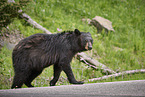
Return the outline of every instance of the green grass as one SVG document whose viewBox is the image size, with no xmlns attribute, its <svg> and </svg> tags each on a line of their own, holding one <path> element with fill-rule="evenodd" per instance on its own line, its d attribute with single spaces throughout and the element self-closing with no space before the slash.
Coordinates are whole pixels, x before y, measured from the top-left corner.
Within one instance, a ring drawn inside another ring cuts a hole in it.
<svg viewBox="0 0 145 97">
<path fill-rule="evenodd" d="M 89 32 L 92 34 L 94 41 L 93 49 L 91 55 L 91 51 L 86 53 L 95 59 L 104 64 L 115 71 L 121 71 L 139 69 L 145 69 L 145 23 L 145 11 L 144 13 L 145 7 L 145 0 L 43 0 L 45 1 L 39 0 L 32 0 L 34 1 L 22 9 L 33 19 L 53 33 L 58 33 L 57 28 L 64 30 L 73 30 L 77 28 L 81 31 Z M 11 59 L 11 51 L 7 50 L 6 47 L 3 47 L 0 54 L 0 89 L 6 89 L 10 88 L 12 82 L 12 78 L 14 74 L 13 71 Z M 98 71 L 92 69 L 84 64 L 79 62 L 78 60 L 74 58 L 71 64 L 75 75 L 76 79 L 83 80 L 88 84 L 88 79 L 103 76 L 103 74 Z M 102 33 L 98 34 L 96 28 L 90 26 L 86 23 L 82 22 L 82 18 L 93 18 L 97 15 L 103 17 L 110 20 L 116 32 L 110 32 L 107 34 Z M 14 19 L 14 22 L 9 25 L 10 30 L 16 29 L 22 33 L 26 37 L 36 33 L 43 33 L 43 32 L 30 26 L 23 20 Z M 52 66 L 45 69 L 43 73 L 33 81 L 33 84 L 38 87 L 43 86 L 48 86 L 51 78 L 52 80 L 53 73 Z M 145 74 L 141 74 L 125 75 L 124 77 L 112 78 L 106 80 L 100 81 L 95 81 L 98 82 L 114 81 L 131 80 L 136 80 L 145 79 Z M 61 75 L 60 81 L 57 82 L 57 85 L 70 84 L 65 80 L 66 76 L 63 72 Z M 22 86 L 25 87 L 27 86 Z"/>
</svg>

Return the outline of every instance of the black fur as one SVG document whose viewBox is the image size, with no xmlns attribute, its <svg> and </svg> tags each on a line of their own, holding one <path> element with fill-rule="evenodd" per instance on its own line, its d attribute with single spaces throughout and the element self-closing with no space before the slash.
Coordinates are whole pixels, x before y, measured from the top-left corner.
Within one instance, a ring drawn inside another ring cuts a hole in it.
<svg viewBox="0 0 145 97">
<path fill-rule="evenodd" d="M 80 32 L 79 30 L 75 29 L 75 31 L 61 32 L 63 33 L 54 34 L 48 35 L 50 34 L 36 34 L 26 38 L 20 41 L 15 47 L 12 54 L 13 65 L 15 74 L 13 81 L 13 84 L 11 88 L 22 88 L 20 87 L 24 84 L 29 87 L 33 87 L 31 84 L 31 83 L 43 70 L 45 68 L 51 65 L 54 65 L 54 78 L 50 81 L 50 85 L 53 86 L 55 85 L 58 80 L 59 77 L 62 70 L 66 73 L 67 76 L 70 83 L 75 84 L 83 84 L 83 82 L 81 81 L 76 81 L 76 80 L 73 74 L 72 70 L 70 66 L 70 63 L 73 57 L 76 53 L 92 49 L 93 40 L 90 33 L 88 32 L 89 33 Z"/>
</svg>

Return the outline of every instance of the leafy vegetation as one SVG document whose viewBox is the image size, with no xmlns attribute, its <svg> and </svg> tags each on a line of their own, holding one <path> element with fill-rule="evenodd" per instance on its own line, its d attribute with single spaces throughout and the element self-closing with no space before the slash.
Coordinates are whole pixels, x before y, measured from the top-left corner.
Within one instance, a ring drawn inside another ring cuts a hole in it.
<svg viewBox="0 0 145 97">
<path fill-rule="evenodd" d="M 73 30 L 77 28 L 81 31 L 90 32 L 92 35 L 94 40 L 93 51 L 85 52 L 95 59 L 104 64 L 115 71 L 121 71 L 139 69 L 145 69 L 145 29 L 144 31 L 145 25 L 145 11 L 144 13 L 145 7 L 145 0 L 42 0 L 34 0 L 29 3 L 26 7 L 22 8 L 32 18 L 41 25 L 48 29 L 51 33 L 58 33 L 57 28 L 64 30 Z M 0 55 L 0 89 L 9 89 L 11 85 L 13 76 L 14 74 L 11 60 L 11 56 L 12 50 L 8 50 L 5 45 L 1 50 Z M 83 80 L 88 83 L 88 79 L 103 76 L 103 74 L 98 71 L 92 69 L 92 68 L 88 67 L 84 64 L 79 62 L 78 60 L 74 58 L 71 64 L 76 78 L 78 80 Z M 82 18 L 93 18 L 97 15 L 103 17 L 112 21 L 113 26 L 116 32 L 110 32 L 107 34 L 103 33 L 97 33 L 97 29 L 92 26 L 90 26 L 86 23 L 82 22 Z M 8 26 L 10 31 L 15 29 L 19 31 L 26 37 L 36 33 L 44 33 L 39 30 L 34 28 L 28 24 L 23 20 L 16 19 Z M 42 74 L 33 81 L 34 86 L 38 87 L 43 86 L 48 86 L 49 82 L 52 78 L 53 74 L 53 70 L 52 66 L 45 69 Z M 112 78 L 105 80 L 96 82 L 100 82 L 110 81 L 131 80 L 136 80 L 145 79 L 145 74 L 139 74 L 127 75 L 120 77 L 116 78 Z M 62 72 L 60 79 L 56 85 L 69 84 L 66 80 L 66 75 Z M 22 86 L 25 87 L 27 86 Z"/>
</svg>

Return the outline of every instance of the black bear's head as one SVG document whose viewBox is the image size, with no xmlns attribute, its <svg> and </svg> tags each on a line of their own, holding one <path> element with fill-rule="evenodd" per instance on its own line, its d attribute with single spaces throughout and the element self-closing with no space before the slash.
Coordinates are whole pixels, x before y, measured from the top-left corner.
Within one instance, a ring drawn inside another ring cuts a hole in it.
<svg viewBox="0 0 145 97">
<path fill-rule="evenodd" d="M 81 49 L 81 50 L 86 51 L 87 50 L 91 50 L 92 49 L 93 41 L 92 37 L 90 33 L 91 32 L 84 33 L 86 32 L 81 32 L 77 29 L 75 29 L 74 32 L 77 36 L 79 39 L 78 38 L 78 43 Z"/>
</svg>

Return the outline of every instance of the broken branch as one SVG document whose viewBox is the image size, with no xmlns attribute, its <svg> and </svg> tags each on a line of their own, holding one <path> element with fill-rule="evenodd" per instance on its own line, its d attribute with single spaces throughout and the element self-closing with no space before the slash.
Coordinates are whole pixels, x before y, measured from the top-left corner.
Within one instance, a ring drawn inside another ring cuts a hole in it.
<svg viewBox="0 0 145 97">
<path fill-rule="evenodd" d="M 31 17 L 27 15 L 27 14 L 22 12 L 22 10 L 17 11 L 20 13 L 19 17 L 22 18 L 30 24 L 34 26 L 35 28 L 39 29 L 48 34 L 50 34 L 52 33 L 45 28 L 36 22 L 32 19 L 31 18 Z"/>
<path fill-rule="evenodd" d="M 94 59 L 90 57 L 86 54 L 83 52 L 79 53 L 78 52 L 77 57 L 78 59 L 86 64 L 91 67 L 98 70 L 98 69 L 102 70 L 103 73 L 108 73 L 106 74 L 110 73 L 108 74 L 116 73 L 116 72 L 108 68 L 108 67 Z"/>
<path fill-rule="evenodd" d="M 127 74 L 141 73 L 145 73 L 145 69 L 142 69 L 138 70 L 133 70 L 125 71 L 117 73 L 110 75 L 105 76 L 97 78 L 89 79 L 89 82 L 101 80 L 110 78 L 115 77 L 113 78 L 117 77 Z"/>
</svg>

